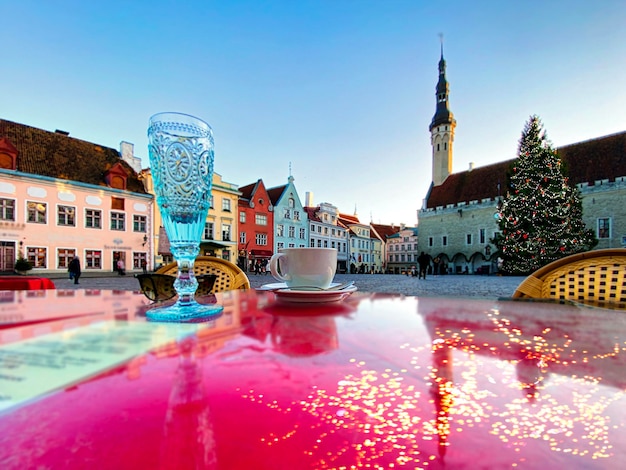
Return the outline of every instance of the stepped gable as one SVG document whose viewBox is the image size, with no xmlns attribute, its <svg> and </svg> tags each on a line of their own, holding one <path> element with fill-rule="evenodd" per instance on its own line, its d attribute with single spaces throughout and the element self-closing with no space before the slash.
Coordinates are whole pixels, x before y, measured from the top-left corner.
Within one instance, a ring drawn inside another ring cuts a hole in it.
<svg viewBox="0 0 626 470">
<path fill-rule="evenodd" d="M 119 163 L 127 174 L 127 190 L 136 193 L 148 194 L 137 174 L 128 163 L 121 159 L 121 155 L 117 150 L 74 138 L 62 132 L 51 132 L 6 120 L 0 118 L 0 137 L 6 137 L 19 152 L 16 169 L 21 172 L 102 186 L 106 186 L 104 175 L 106 171 Z"/>
<path fill-rule="evenodd" d="M 626 132 L 623 132 L 562 147 L 556 150 L 563 162 L 566 174 L 572 184 L 588 183 L 592 186 L 595 181 L 602 180 L 614 181 L 616 177 L 626 176 Z M 449 175 L 441 185 L 432 187 L 427 199 L 427 208 L 445 207 L 449 204 L 468 203 L 474 200 L 481 201 L 486 198 L 494 199 L 499 195 L 505 195 L 508 187 L 508 176 L 516 159 L 513 159 Z"/>
</svg>

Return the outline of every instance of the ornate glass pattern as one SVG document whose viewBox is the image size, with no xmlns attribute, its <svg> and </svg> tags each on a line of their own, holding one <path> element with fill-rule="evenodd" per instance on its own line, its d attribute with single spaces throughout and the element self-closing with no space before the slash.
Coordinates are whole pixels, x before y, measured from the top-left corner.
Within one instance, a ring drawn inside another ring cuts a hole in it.
<svg viewBox="0 0 626 470">
<path fill-rule="evenodd" d="M 199 245 L 204 229 L 211 198 L 214 154 L 214 143 L 211 127 L 200 119 L 180 113 L 161 113 L 151 117 L 148 130 L 150 164 L 157 204 L 161 212 L 164 226 L 169 239 L 172 253 L 178 264 L 178 274 L 174 286 L 179 298 L 174 305 L 148 310 L 147 315 L 149 319 L 160 321 L 184 321 L 222 312 L 222 306 L 200 304 L 195 301 L 194 296 L 198 286 L 194 273 L 194 262 L 199 252 Z"/>
</svg>

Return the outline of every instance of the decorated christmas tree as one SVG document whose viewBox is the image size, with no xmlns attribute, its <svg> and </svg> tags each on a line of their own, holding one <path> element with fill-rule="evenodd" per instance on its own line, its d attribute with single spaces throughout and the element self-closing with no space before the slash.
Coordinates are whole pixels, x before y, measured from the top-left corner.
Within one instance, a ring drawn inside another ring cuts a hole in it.
<svg viewBox="0 0 626 470">
<path fill-rule="evenodd" d="M 594 233 L 586 228 L 583 222 L 581 197 L 577 188 L 569 185 L 568 180 L 563 171 L 560 159 L 548 140 L 540 119 L 536 116 L 531 116 L 524 129 L 519 143 L 518 158 L 515 160 L 509 180 L 509 192 L 503 199 L 498 213 L 500 233 L 494 240 L 503 261 L 502 271 L 511 274 L 526 275 L 551 262 L 566 256 L 592 249 L 597 243 Z"/>
</svg>

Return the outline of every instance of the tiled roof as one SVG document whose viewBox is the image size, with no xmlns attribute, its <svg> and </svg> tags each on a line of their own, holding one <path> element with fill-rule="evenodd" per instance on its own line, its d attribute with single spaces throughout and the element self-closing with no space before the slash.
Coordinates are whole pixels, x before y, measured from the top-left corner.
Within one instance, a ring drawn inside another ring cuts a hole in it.
<svg viewBox="0 0 626 470">
<path fill-rule="evenodd" d="M 239 191 L 241 192 L 240 199 L 245 199 L 249 201 L 251 198 L 260 180 L 256 182 L 245 186 L 239 187 Z"/>
<path fill-rule="evenodd" d="M 400 232 L 400 226 L 395 226 L 379 224 L 375 224 L 371 223 L 370 226 L 373 227 L 376 232 L 384 239 L 385 239 L 394 234 Z"/>
<path fill-rule="evenodd" d="M 287 186 L 288 185 L 283 185 L 277 187 L 271 188 L 267 190 L 268 195 L 271 201 L 274 206 L 278 203 L 278 201 L 285 190 Z"/>
<path fill-rule="evenodd" d="M 138 193 L 147 193 L 137 174 L 128 163 L 122 160 L 120 154 L 117 150 L 74 138 L 64 133 L 51 132 L 6 120 L 0 119 L 0 137 L 7 137 L 19 152 L 17 160 L 17 170 L 26 173 L 98 185 L 106 186 L 104 176 L 106 171 L 112 168 L 115 164 L 120 163 L 128 175 L 127 182 L 127 190 Z"/>
<path fill-rule="evenodd" d="M 626 176 L 626 132 L 606 136 L 562 147 L 556 150 L 562 159 L 566 173 L 573 185 L 586 182 L 592 185 L 595 181 L 606 179 L 613 181 L 617 177 Z M 449 175 L 441 185 L 432 187 L 427 200 L 427 208 L 445 207 L 449 204 L 468 203 L 473 200 L 491 199 L 506 193 L 508 185 L 508 175 L 516 158 L 502 162 Z"/>
<path fill-rule="evenodd" d="M 321 219 L 316 215 L 320 208 L 321 207 L 318 206 L 314 207 L 304 207 L 304 209 L 307 214 L 308 220 L 316 221 L 317 222 L 321 222 Z"/>
<path fill-rule="evenodd" d="M 357 216 L 340 213 L 338 215 L 338 219 L 342 221 L 345 224 L 361 224 Z"/>
</svg>

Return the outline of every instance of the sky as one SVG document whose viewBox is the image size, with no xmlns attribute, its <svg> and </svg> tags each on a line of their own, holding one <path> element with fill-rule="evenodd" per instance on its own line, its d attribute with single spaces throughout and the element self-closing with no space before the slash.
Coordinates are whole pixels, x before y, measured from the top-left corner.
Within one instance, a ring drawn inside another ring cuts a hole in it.
<svg viewBox="0 0 626 470">
<path fill-rule="evenodd" d="M 290 173 L 303 204 L 308 191 L 314 203 L 329 202 L 345 214 L 357 214 L 361 222 L 414 226 L 432 179 L 429 123 L 434 115 L 441 33 L 450 89 L 450 108 L 457 122 L 454 146 L 453 173 L 514 158 L 524 125 L 534 113 L 542 119 L 549 138 L 556 147 L 626 131 L 626 2 L 620 0 L 433 1 L 411 0 L 172 0 L 130 1 L 0 0 L 1 25 L 0 118 L 52 131 L 58 129 L 70 132 L 70 136 L 120 150 L 120 141 L 131 142 L 144 167 L 149 167 L 146 130 L 150 115 L 170 110 L 197 116 L 212 125 L 215 142 L 215 170 L 226 182 L 243 186 L 262 179 L 268 188 L 286 184 Z"/>
</svg>

